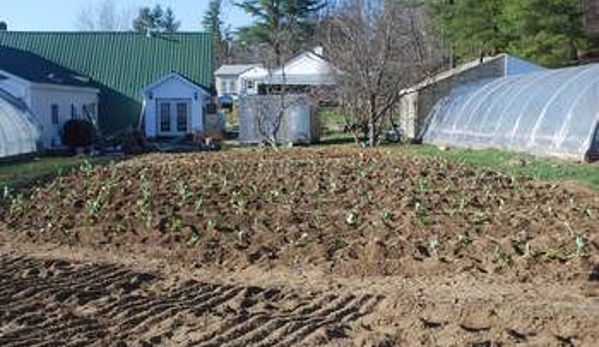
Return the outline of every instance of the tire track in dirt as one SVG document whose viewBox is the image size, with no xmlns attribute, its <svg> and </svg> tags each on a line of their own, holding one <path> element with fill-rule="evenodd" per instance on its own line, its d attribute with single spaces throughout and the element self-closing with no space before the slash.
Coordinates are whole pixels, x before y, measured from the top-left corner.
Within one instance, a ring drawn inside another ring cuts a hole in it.
<svg viewBox="0 0 599 347">
<path fill-rule="evenodd" d="M 8 255 L 0 255 L 0 345 L 8 347 L 95 346 L 158 346 L 163 345 L 188 347 L 233 346 L 291 346 L 305 341 L 319 329 L 326 329 L 353 322 L 373 311 L 382 298 L 366 294 L 334 293 L 325 291 L 304 293 L 288 289 L 249 287 L 234 285 L 225 285 L 191 281 L 180 284 L 158 285 L 167 283 L 157 274 L 139 273 L 117 265 L 72 263 L 60 260 L 46 260 Z M 186 332 L 202 332 L 185 339 Z M 178 333 L 185 338 L 177 340 L 172 339 Z"/>
</svg>

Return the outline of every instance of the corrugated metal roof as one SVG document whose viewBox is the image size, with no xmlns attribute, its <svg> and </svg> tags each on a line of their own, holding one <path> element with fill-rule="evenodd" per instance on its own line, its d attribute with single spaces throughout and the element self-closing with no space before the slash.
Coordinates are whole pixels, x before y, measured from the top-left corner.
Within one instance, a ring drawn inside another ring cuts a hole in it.
<svg viewBox="0 0 599 347">
<path fill-rule="evenodd" d="M 175 72 L 200 85 L 212 86 L 211 45 L 211 36 L 207 33 L 190 33 L 156 34 L 150 37 L 143 34 L 128 32 L 0 32 L 0 44 L 9 47 L 33 53 L 66 68 L 90 77 L 97 87 L 101 89 L 100 126 L 108 133 L 117 131 L 127 126 L 136 124 L 141 108 L 141 99 L 143 88 L 169 73 Z"/>
</svg>

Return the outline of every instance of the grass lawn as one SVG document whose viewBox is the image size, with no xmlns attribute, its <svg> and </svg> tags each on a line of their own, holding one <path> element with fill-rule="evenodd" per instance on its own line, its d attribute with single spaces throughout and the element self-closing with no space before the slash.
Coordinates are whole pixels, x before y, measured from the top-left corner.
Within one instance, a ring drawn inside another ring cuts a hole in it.
<svg viewBox="0 0 599 347">
<path fill-rule="evenodd" d="M 109 159 L 101 158 L 71 157 L 39 157 L 25 162 L 5 163 L 0 163 L 0 188 L 7 186 L 15 188 L 29 185 L 37 181 L 50 177 L 64 173 L 69 170 L 83 165 L 86 161 L 93 165 L 107 163 Z"/>
<path fill-rule="evenodd" d="M 448 159 L 468 165 L 491 168 L 515 176 L 526 176 L 545 181 L 573 181 L 590 187 L 599 190 L 599 164 L 582 164 L 558 159 L 539 157 L 525 154 L 493 149 L 480 150 L 460 149 L 451 148 L 450 150 L 442 151 L 435 146 L 429 145 L 401 145 L 389 147 L 414 155 L 432 158 Z"/>
</svg>

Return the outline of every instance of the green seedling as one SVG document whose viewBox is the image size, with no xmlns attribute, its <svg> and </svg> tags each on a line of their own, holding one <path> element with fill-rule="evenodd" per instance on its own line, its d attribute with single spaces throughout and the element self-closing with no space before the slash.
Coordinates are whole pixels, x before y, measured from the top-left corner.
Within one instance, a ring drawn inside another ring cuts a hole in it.
<svg viewBox="0 0 599 347">
<path fill-rule="evenodd" d="M 505 266 L 510 267 L 513 265 L 513 260 L 511 256 L 512 255 L 507 254 L 499 245 L 495 245 L 493 251 L 494 256 L 499 262 Z"/>
<path fill-rule="evenodd" d="M 567 258 L 563 253 L 563 252 L 557 249 L 551 248 L 549 248 L 545 253 L 545 255 L 547 259 L 552 261 L 556 260 L 561 261 L 565 261 L 568 259 Z"/>
<path fill-rule="evenodd" d="M 26 205 L 26 201 L 23 195 L 24 194 L 18 194 L 10 199 L 11 203 L 10 201 L 9 214 L 14 215 L 22 213 L 25 209 Z"/>
<path fill-rule="evenodd" d="M 301 248 L 306 247 L 309 243 L 309 237 L 308 233 L 303 233 L 300 238 L 296 243 L 296 246 Z"/>
<path fill-rule="evenodd" d="M 353 227 L 356 226 L 357 222 L 357 213 L 353 211 L 350 211 L 346 216 L 346 222 L 348 225 Z"/>
<path fill-rule="evenodd" d="M 576 251 L 576 255 L 579 256 L 583 255 L 586 253 L 587 243 L 586 239 L 581 235 L 577 235 L 574 240 Z"/>
</svg>

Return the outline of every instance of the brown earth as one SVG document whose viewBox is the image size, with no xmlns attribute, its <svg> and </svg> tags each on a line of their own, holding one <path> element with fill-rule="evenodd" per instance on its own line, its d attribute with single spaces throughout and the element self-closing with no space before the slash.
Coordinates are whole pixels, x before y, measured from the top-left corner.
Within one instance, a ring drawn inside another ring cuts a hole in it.
<svg viewBox="0 0 599 347">
<path fill-rule="evenodd" d="M 595 346 L 599 340 L 599 194 L 579 187 L 517 179 L 487 170 L 479 170 L 443 161 L 417 159 L 384 151 L 294 149 L 280 152 L 251 151 L 184 155 L 149 155 L 99 168 L 84 167 L 47 185 L 5 199 L 0 214 L 5 223 L 1 226 L 0 315 L 0 345 L 61 345 L 222 346 L 315 346 Z"/>
</svg>

